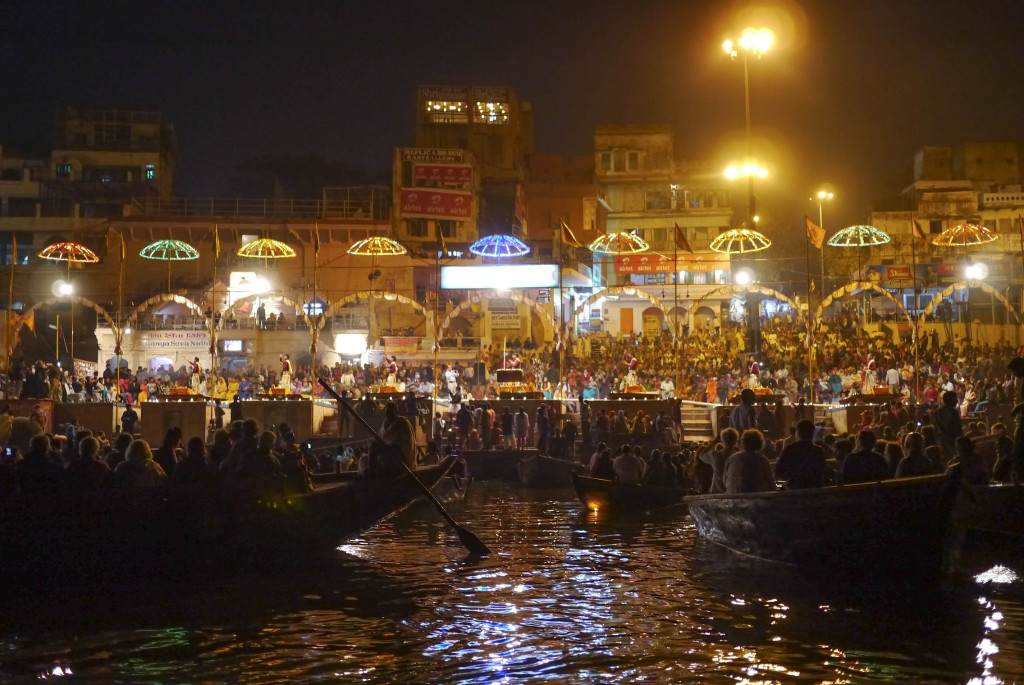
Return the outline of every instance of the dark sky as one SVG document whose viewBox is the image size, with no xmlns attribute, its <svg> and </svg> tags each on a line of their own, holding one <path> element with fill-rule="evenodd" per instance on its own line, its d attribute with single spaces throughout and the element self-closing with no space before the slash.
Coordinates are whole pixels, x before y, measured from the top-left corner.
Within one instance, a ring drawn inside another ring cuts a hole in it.
<svg viewBox="0 0 1024 685">
<path fill-rule="evenodd" d="M 596 123 L 671 123 L 676 131 L 677 156 L 710 157 L 724 164 L 743 152 L 743 66 L 730 62 L 720 47 L 723 38 L 750 23 L 773 23 L 780 45 L 750 70 L 755 148 L 775 172 L 759 189 L 761 214 L 779 231 L 801 229 L 803 213 L 817 211 L 806 199 L 821 181 L 833 183 L 839 198 L 824 216 L 829 228 L 865 221 L 873 195 L 898 190 L 898 180 L 916 148 L 978 140 L 1021 140 L 1019 123 L 1024 107 L 1024 2 L 993 0 L 980 2 L 871 0 L 758 4 L 696 1 L 408 2 L 49 2 L 4 2 L 0 8 L 0 144 L 51 143 L 55 111 L 63 107 L 159 110 L 175 124 L 179 140 L 178 192 L 195 196 L 220 193 L 237 162 L 267 153 L 316 152 L 375 171 L 388 169 L 393 146 L 411 144 L 417 84 L 510 85 L 535 107 L 538 153 L 589 153 Z"/>
</svg>

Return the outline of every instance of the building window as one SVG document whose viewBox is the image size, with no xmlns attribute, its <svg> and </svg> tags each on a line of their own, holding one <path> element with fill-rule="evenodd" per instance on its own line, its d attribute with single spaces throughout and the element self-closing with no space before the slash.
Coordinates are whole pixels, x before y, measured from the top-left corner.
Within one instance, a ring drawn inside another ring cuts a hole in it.
<svg viewBox="0 0 1024 685">
<path fill-rule="evenodd" d="M 941 220 L 929 220 L 929 234 L 941 234 L 943 229 Z"/>
<path fill-rule="evenodd" d="M 453 238 L 456 234 L 456 221 L 452 220 L 439 220 L 437 223 L 438 229 L 445 238 Z"/>
<path fill-rule="evenodd" d="M 151 164 L 146 164 L 144 172 L 144 176 L 145 180 L 155 180 L 155 165 Z"/>
<path fill-rule="evenodd" d="M 635 171 L 639 169 L 639 152 L 635 151 L 630 151 L 627 155 L 627 169 L 630 171 Z"/>
<path fill-rule="evenodd" d="M 645 194 L 645 205 L 647 210 L 666 210 L 671 208 L 671 191 L 657 190 L 659 191 L 647 191 Z"/>
<path fill-rule="evenodd" d="M 602 172 L 607 172 L 611 170 L 612 162 L 612 156 L 611 152 L 600 152 L 600 167 Z"/>
<path fill-rule="evenodd" d="M 644 281 L 645 285 L 666 285 L 666 274 L 644 274 Z"/>
<path fill-rule="evenodd" d="M 425 113 L 427 121 L 434 123 L 448 123 L 463 124 L 468 123 L 467 103 L 462 101 L 449 101 L 427 100 L 425 103 Z"/>
<path fill-rule="evenodd" d="M 57 178 L 66 179 L 70 179 L 72 175 L 72 165 L 67 163 L 57 164 L 56 170 L 56 174 Z"/>
<path fill-rule="evenodd" d="M 508 104 L 501 102 L 478 102 L 475 103 L 473 119 L 474 123 L 492 124 L 508 124 Z"/>
<path fill-rule="evenodd" d="M 425 286 L 419 285 L 415 287 L 415 300 L 421 304 L 425 304 L 427 300 L 427 290 Z"/>
<path fill-rule="evenodd" d="M 657 228 L 653 230 L 653 242 L 658 243 L 664 243 L 667 239 L 667 230 L 664 228 Z"/>
<path fill-rule="evenodd" d="M 424 219 L 412 219 L 407 221 L 408 233 L 410 237 L 427 237 L 427 221 Z"/>
<path fill-rule="evenodd" d="M 613 153 L 613 171 L 617 173 L 625 172 L 626 168 L 626 158 L 625 151 L 621 150 L 615 150 Z"/>
</svg>

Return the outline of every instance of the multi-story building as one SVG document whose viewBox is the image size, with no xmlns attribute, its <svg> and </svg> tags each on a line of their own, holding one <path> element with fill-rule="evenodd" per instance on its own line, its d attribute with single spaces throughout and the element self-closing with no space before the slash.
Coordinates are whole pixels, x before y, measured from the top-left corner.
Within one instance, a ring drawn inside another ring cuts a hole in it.
<svg viewBox="0 0 1024 685">
<path fill-rule="evenodd" d="M 959 146 L 925 147 L 916 153 L 910 166 L 911 176 L 899 195 L 871 213 L 869 222 L 893 237 L 890 243 L 865 250 L 864 258 L 850 274 L 870 279 L 892 292 L 911 313 L 922 309 L 939 293 L 949 286 L 968 279 L 967 266 L 976 263 L 984 264 L 987 272 L 985 282 L 1019 308 L 1021 304 L 1021 233 L 1016 221 L 1024 212 L 1024 195 L 1022 191 L 1020 146 L 1013 143 L 966 143 Z M 1002 324 L 1008 321 L 1005 307 L 990 294 L 971 289 L 954 292 L 949 298 L 948 317 L 953 321 L 977 321 L 983 324 Z M 997 240 L 976 247 L 962 248 L 934 246 L 931 241 L 946 229 L 966 221 L 982 225 L 997 233 Z M 925 235 L 925 240 L 912 240 L 912 219 L 916 219 Z M 914 285 L 920 293 L 915 298 Z"/>
<path fill-rule="evenodd" d="M 728 230 L 733 214 L 729 190 L 709 162 L 676 159 L 672 129 L 667 125 L 599 125 L 594 130 L 594 156 L 598 191 L 607 232 L 633 231 L 650 244 L 650 253 L 644 255 L 594 257 L 595 277 L 610 285 L 638 285 L 667 303 L 667 312 L 645 300 L 627 297 L 595 303 L 587 318 L 596 324 L 599 319 L 605 330 L 614 333 L 655 333 L 678 322 L 681 331 L 720 317 L 723 307 L 727 307 L 733 296 L 719 289 L 731 280 L 731 265 L 728 256 L 710 251 L 710 243 L 721 231 Z M 677 243 L 676 225 L 693 253 Z"/>
</svg>

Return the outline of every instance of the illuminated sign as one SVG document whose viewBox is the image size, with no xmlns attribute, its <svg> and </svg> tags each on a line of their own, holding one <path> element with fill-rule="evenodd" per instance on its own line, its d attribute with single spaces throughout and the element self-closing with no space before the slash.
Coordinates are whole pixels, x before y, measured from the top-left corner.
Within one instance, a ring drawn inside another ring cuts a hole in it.
<svg viewBox="0 0 1024 685">
<path fill-rule="evenodd" d="M 678 269 L 673 269 L 673 257 L 654 254 L 640 254 L 638 255 L 616 255 L 615 260 L 615 274 L 655 274 L 672 273 L 677 270 L 692 273 L 701 273 L 715 271 L 731 271 L 729 257 L 715 254 L 685 255 L 679 255 L 677 261 Z"/>
<path fill-rule="evenodd" d="M 434 181 L 446 184 L 464 184 L 472 182 L 472 169 L 471 165 L 433 164 L 414 163 L 413 168 L 413 178 L 415 182 Z"/>
<path fill-rule="evenodd" d="M 402 162 L 446 163 L 459 164 L 464 163 L 465 152 L 460 149 L 432 148 L 401 148 Z"/>
<path fill-rule="evenodd" d="M 558 286 L 558 270 L 556 264 L 499 264 L 497 265 L 463 266 L 444 266 L 441 270 L 441 288 L 463 290 L 476 289 L 550 288 Z"/>
<path fill-rule="evenodd" d="M 437 218 L 444 219 L 467 220 L 472 217 L 472 194 L 468 192 L 425 188 L 402 188 L 401 193 L 401 217 Z"/>
<path fill-rule="evenodd" d="M 226 352 L 243 352 L 243 340 L 223 340 L 223 350 Z"/>
</svg>

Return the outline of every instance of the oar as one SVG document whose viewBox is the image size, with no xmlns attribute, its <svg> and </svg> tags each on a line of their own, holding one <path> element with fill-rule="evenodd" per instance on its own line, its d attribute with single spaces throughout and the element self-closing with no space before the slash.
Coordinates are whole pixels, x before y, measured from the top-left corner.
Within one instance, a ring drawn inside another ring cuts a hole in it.
<svg viewBox="0 0 1024 685">
<path fill-rule="evenodd" d="M 474 533 L 457 523 L 436 498 L 430 490 L 415 474 L 403 459 L 400 462 L 410 478 L 454 529 L 463 545 L 472 554 L 476 556 L 486 556 L 490 555 L 490 550 Z M 377 431 L 368 424 L 365 419 L 343 400 L 324 379 L 318 378 L 319 383 L 334 399 L 362 424 L 365 429 L 378 440 L 384 443 Z"/>
</svg>

